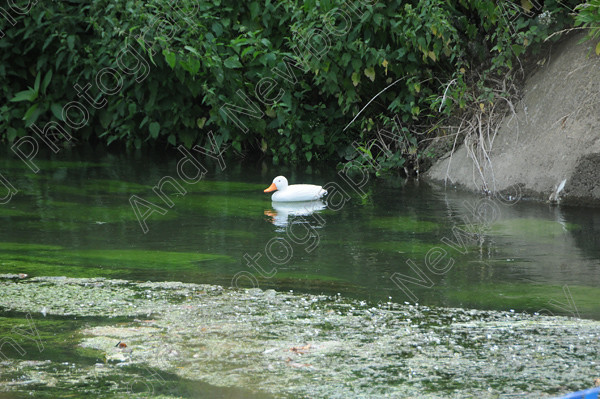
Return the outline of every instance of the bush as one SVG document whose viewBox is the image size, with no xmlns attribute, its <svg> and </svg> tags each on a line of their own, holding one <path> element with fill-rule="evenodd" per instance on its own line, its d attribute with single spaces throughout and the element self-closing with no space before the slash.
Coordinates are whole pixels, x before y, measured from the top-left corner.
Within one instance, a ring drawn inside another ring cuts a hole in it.
<svg viewBox="0 0 600 399">
<path fill-rule="evenodd" d="M 54 140 L 74 139 L 132 147 L 176 145 L 212 147 L 207 131 L 213 130 L 215 145 L 241 155 L 269 155 L 276 162 L 351 159 L 362 151 L 375 159 L 382 156 L 387 168 L 398 167 L 417 158 L 418 138 L 410 127 L 453 112 L 470 102 L 486 98 L 485 80 L 510 68 L 516 56 L 541 42 L 549 33 L 570 23 L 569 10 L 556 1 L 546 1 L 541 8 L 533 1 L 501 2 L 424 0 L 420 1 L 328 0 L 272 0 L 241 2 L 180 0 L 176 1 L 99 0 L 89 3 L 76 0 L 40 2 L 25 13 L 11 13 L 15 23 L 5 22 L 0 69 L 1 91 L 7 101 L 0 109 L 1 139 L 12 142 L 37 130 L 39 134 L 49 121 L 57 122 Z M 394 115 L 402 135 L 396 133 L 387 153 L 372 146 L 375 126 L 388 126 Z M 362 110 L 361 115 L 348 129 L 343 128 Z M 370 105 L 364 106 L 383 90 Z"/>
<path fill-rule="evenodd" d="M 575 19 L 575 26 L 579 26 L 589 30 L 585 40 L 599 40 L 596 44 L 595 51 L 596 55 L 600 55 L 600 30 L 600 0 L 589 0 L 588 2 L 578 5 L 576 8 L 577 13 Z"/>
</svg>

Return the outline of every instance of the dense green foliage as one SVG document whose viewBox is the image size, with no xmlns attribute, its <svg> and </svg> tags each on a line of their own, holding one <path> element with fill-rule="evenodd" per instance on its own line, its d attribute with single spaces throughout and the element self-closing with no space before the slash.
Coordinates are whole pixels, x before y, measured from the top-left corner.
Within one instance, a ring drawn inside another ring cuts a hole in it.
<svg viewBox="0 0 600 399">
<path fill-rule="evenodd" d="M 536 1 L 520 0 L 513 2 L 423 0 L 419 1 L 329 0 L 198 1 L 68 0 L 39 3 L 23 14 L 12 13 L 15 24 L 2 20 L 5 36 L 0 39 L 0 90 L 4 100 L 0 105 L 0 133 L 3 140 L 12 142 L 55 120 L 75 139 L 134 147 L 170 144 L 211 148 L 208 133 L 212 129 L 217 146 L 242 154 L 268 154 L 277 162 L 351 159 L 363 151 L 364 159 L 381 157 L 388 167 L 400 166 L 416 154 L 419 140 L 410 128 L 413 124 L 435 126 L 435 119 L 465 107 L 468 103 L 485 100 L 487 79 L 510 70 L 515 59 L 530 47 L 541 43 L 549 34 L 572 23 L 571 9 L 578 2 L 549 0 L 542 7 Z M 373 139 L 380 126 L 390 126 L 395 115 L 396 130 L 388 135 L 387 153 Z M 248 108 L 245 114 L 232 111 L 233 106 Z M 365 106 L 364 110 L 347 130 L 343 129 Z M 391 85 L 367 107 L 369 100 Z M 425 130 L 423 136 L 437 133 L 432 129 Z M 65 140 L 65 134 L 54 139 Z"/>
<path fill-rule="evenodd" d="M 580 26 L 589 30 L 586 39 L 597 40 L 595 51 L 596 55 L 600 55 L 600 0 L 589 0 L 588 2 L 581 4 L 576 7 L 577 14 L 575 20 L 575 25 Z"/>
</svg>

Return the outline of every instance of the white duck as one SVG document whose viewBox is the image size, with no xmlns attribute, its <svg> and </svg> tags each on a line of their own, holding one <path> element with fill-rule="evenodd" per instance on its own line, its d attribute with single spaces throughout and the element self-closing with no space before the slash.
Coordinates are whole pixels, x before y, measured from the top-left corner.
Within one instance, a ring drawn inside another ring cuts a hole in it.
<svg viewBox="0 0 600 399">
<path fill-rule="evenodd" d="M 306 184 L 302 184 L 288 185 L 287 179 L 283 176 L 277 176 L 272 183 L 264 192 L 269 192 L 276 191 L 272 196 L 272 202 L 286 202 L 307 201 L 318 200 L 328 193 L 321 186 Z"/>
</svg>

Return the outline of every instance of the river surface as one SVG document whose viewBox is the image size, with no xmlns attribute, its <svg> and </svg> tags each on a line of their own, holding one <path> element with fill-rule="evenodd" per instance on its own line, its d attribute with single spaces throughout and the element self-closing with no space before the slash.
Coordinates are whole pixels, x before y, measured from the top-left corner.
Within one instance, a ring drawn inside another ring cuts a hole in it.
<svg viewBox="0 0 600 399">
<path fill-rule="evenodd" d="M 56 154 L 39 154 L 34 160 L 36 171 L 5 148 L 0 163 L 0 175 L 18 191 L 0 207 L 0 274 L 28 274 L 23 280 L 44 276 L 123 279 L 134 282 L 178 282 L 263 289 L 296 294 L 338 296 L 378 306 L 387 303 L 515 312 L 600 320 L 600 211 L 596 209 L 556 207 L 519 198 L 518 191 L 508 198 L 488 198 L 396 177 L 377 179 L 323 165 L 278 168 L 266 162 L 202 160 L 203 174 L 198 174 L 199 163 L 183 162 L 184 155 L 174 149 L 145 156 L 140 153 L 116 154 L 62 150 Z M 291 183 L 328 184 L 330 197 L 323 202 L 294 205 L 274 204 L 263 191 L 276 175 L 285 175 Z M 78 353 L 66 350 L 50 350 L 34 359 L 62 359 L 76 365 Z M 58 318 L 53 328 L 68 332 L 81 327 L 69 318 Z M 1 314 L 6 330 L 24 314 L 7 310 Z M 162 198 L 152 189 L 162 184 Z M 203 387 L 215 397 L 227 397 Z M 1 185 L 0 197 L 8 192 Z"/>
</svg>

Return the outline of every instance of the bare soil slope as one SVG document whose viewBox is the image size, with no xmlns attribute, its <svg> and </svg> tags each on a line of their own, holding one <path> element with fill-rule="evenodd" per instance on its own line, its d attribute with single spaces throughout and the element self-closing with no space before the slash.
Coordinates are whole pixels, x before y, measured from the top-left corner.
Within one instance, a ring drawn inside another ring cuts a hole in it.
<svg viewBox="0 0 600 399">
<path fill-rule="evenodd" d="M 475 164 L 463 145 L 457 149 L 453 155 L 448 154 L 438 161 L 426 174 L 428 178 L 478 191 L 487 186 L 491 191 L 512 192 L 517 186 L 523 195 L 544 200 L 555 194 L 561 182 L 566 179 L 566 183 L 558 198 L 561 203 L 600 205 L 600 58 L 590 51 L 595 42 L 577 43 L 583 35 L 575 35 L 555 46 L 543 66 L 525 84 L 522 100 L 517 107 L 517 114 L 507 116 L 502 122 L 501 127 L 492 145 L 489 160 L 480 160 L 481 174 L 476 168 Z"/>
</svg>

